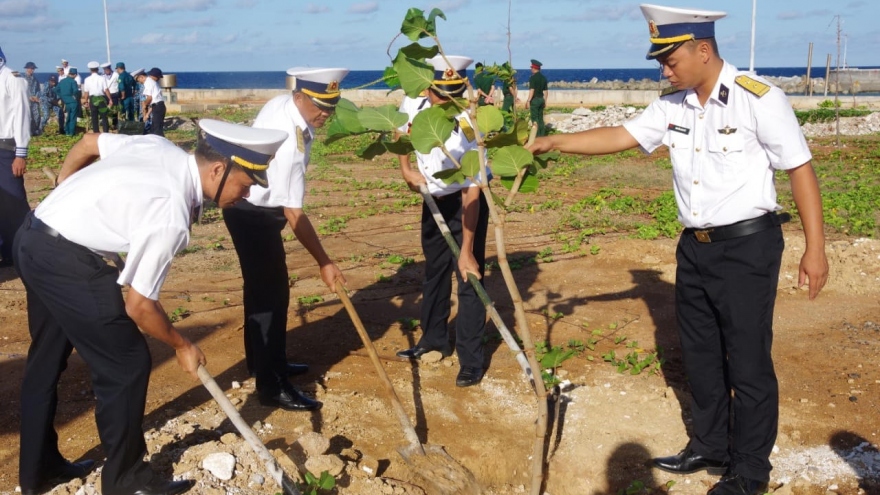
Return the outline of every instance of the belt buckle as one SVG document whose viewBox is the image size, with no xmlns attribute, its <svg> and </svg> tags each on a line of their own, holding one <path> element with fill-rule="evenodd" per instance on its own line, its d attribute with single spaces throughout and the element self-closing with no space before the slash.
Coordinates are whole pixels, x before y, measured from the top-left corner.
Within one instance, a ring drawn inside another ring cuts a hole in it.
<svg viewBox="0 0 880 495">
<path fill-rule="evenodd" d="M 708 243 L 712 242 L 711 237 L 710 239 L 709 233 L 715 229 L 708 229 L 706 230 L 694 230 L 694 234 L 698 242 L 704 243 Z"/>
</svg>

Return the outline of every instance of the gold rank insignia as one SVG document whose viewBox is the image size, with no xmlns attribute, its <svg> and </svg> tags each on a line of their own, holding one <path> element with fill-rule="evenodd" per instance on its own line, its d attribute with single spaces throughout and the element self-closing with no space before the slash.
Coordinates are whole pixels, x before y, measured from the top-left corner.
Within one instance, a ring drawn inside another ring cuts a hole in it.
<svg viewBox="0 0 880 495">
<path fill-rule="evenodd" d="M 327 93 L 333 93 L 338 92 L 339 87 L 338 85 L 338 81 L 332 81 L 327 85 L 326 92 Z"/>
<path fill-rule="evenodd" d="M 731 128 L 727 125 L 723 128 L 718 130 L 719 133 L 725 135 L 729 135 L 735 133 L 737 130 L 737 128 Z"/>
<path fill-rule="evenodd" d="M 474 141 L 476 136 L 474 129 L 470 125 L 466 118 L 460 118 L 458 121 L 461 130 L 465 136 L 468 141 Z"/>
<path fill-rule="evenodd" d="M 768 85 L 744 75 L 740 75 L 735 78 L 735 82 L 746 90 L 760 98 L 770 91 L 771 87 Z"/>
<path fill-rule="evenodd" d="M 660 33 L 656 23 L 654 20 L 649 20 L 648 23 L 649 29 L 649 33 L 652 39 L 653 38 L 658 38 L 660 37 Z"/>
<path fill-rule="evenodd" d="M 305 142 L 303 132 L 298 126 L 296 132 L 297 150 L 301 153 L 305 153 Z"/>
</svg>

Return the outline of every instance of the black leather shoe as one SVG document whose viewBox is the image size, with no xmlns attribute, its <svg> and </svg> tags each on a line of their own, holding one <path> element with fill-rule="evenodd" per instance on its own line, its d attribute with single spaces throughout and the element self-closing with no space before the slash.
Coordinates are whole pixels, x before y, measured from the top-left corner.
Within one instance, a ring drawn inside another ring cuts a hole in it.
<svg viewBox="0 0 880 495">
<path fill-rule="evenodd" d="M 450 356 L 452 352 L 438 349 L 431 349 L 425 348 L 418 346 L 416 346 L 409 349 L 398 351 L 396 354 L 398 357 L 412 359 L 419 359 L 423 355 L 429 352 L 436 350 L 441 353 L 444 358 Z"/>
<path fill-rule="evenodd" d="M 259 401 L 263 406 L 278 407 L 286 410 L 297 411 L 308 411 L 320 409 L 322 403 L 304 395 L 292 385 L 290 385 L 283 388 L 275 394 L 269 394 L 259 393 Z"/>
<path fill-rule="evenodd" d="M 309 371 L 309 367 L 307 364 L 291 363 L 286 363 L 286 369 L 287 375 L 290 376 L 298 375 L 307 373 Z"/>
<path fill-rule="evenodd" d="M 478 384 L 482 379 L 484 375 L 483 369 L 478 367 L 462 367 L 457 376 L 456 381 L 456 386 L 461 387 L 469 387 Z"/>
<path fill-rule="evenodd" d="M 768 483 L 744 477 L 738 474 L 727 474 L 720 479 L 711 490 L 710 489 L 707 495 L 762 495 L 767 492 Z"/>
<path fill-rule="evenodd" d="M 133 495 L 176 495 L 184 493 L 188 491 L 197 483 L 193 480 L 168 481 L 162 480 L 152 480 L 147 486 L 135 491 Z"/>
<path fill-rule="evenodd" d="M 729 466 L 729 462 L 709 459 L 694 452 L 689 445 L 678 454 L 673 456 L 658 458 L 653 459 L 653 465 L 658 468 L 665 471 L 678 474 L 687 474 L 694 473 L 701 470 L 706 470 L 709 474 L 718 475 L 725 474 Z"/>
<path fill-rule="evenodd" d="M 38 495 L 46 492 L 58 485 L 67 483 L 78 478 L 84 478 L 95 468 L 95 461 L 91 460 L 85 460 L 76 463 L 72 463 L 67 461 L 56 471 L 50 474 L 46 480 L 38 488 L 26 489 L 21 490 L 24 495 Z"/>
</svg>

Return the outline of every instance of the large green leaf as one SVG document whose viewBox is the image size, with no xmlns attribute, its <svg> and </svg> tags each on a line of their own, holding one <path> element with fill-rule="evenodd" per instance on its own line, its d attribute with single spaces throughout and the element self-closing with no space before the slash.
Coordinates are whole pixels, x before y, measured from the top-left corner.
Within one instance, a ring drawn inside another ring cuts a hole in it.
<svg viewBox="0 0 880 495">
<path fill-rule="evenodd" d="M 446 116 L 450 118 L 454 118 L 461 114 L 466 109 L 468 104 L 466 99 L 462 98 L 457 98 L 442 103 L 436 106 L 444 109 Z"/>
<path fill-rule="evenodd" d="M 445 20 L 447 19 L 443 11 L 438 8 L 434 8 L 430 13 L 427 19 L 429 31 L 436 34 L 436 18 L 439 17 Z"/>
<path fill-rule="evenodd" d="M 500 177 L 516 176 L 520 169 L 533 163 L 534 158 L 531 152 L 520 146 L 515 145 L 513 146 L 508 146 L 498 149 L 494 155 L 491 167 L 493 174 Z"/>
<path fill-rule="evenodd" d="M 409 135 L 401 135 L 397 141 L 392 141 L 384 142 L 386 149 L 393 154 L 402 155 L 407 155 L 413 152 L 414 150 L 411 140 Z"/>
<path fill-rule="evenodd" d="M 560 153 L 557 151 L 552 151 L 535 156 L 535 163 L 543 169 L 547 167 L 550 161 L 558 161 L 560 157 Z"/>
<path fill-rule="evenodd" d="M 432 85 L 434 71 L 432 66 L 420 60 L 409 58 L 399 52 L 393 63 L 393 68 L 397 72 L 401 86 L 407 96 L 414 98 L 418 96 L 421 92 Z"/>
<path fill-rule="evenodd" d="M 413 120 L 411 131 L 411 139 L 414 149 L 422 153 L 428 153 L 434 148 L 443 144 L 450 136 L 456 125 L 445 116 L 443 109 L 438 107 L 432 107 L 418 113 Z"/>
<path fill-rule="evenodd" d="M 505 133 L 500 133 L 487 140 L 485 143 L 488 148 L 499 148 L 508 146 L 525 144 L 528 138 L 529 128 L 528 130 L 528 125 L 524 120 L 516 121 L 514 128 Z"/>
<path fill-rule="evenodd" d="M 361 111 L 354 103 L 349 100 L 342 98 L 337 104 L 333 119 L 339 123 L 342 129 L 351 134 L 361 133 L 367 130 L 360 122 L 357 114 Z"/>
<path fill-rule="evenodd" d="M 435 56 L 439 53 L 439 49 L 436 45 L 434 46 L 426 47 L 417 43 L 413 43 L 400 49 L 399 51 L 409 58 L 418 60 L 431 58 Z"/>
<path fill-rule="evenodd" d="M 518 191 L 520 193 L 530 193 L 537 190 L 539 182 L 536 176 L 529 172 L 528 171 L 525 175 Z M 515 181 L 515 177 L 501 177 L 500 179 L 502 184 L 506 189 L 511 190 Z"/>
<path fill-rule="evenodd" d="M 481 133 L 486 134 L 492 132 L 501 130 L 504 125 L 504 117 L 499 109 L 491 105 L 479 106 L 476 113 L 478 125 Z"/>
<path fill-rule="evenodd" d="M 459 183 L 464 183 L 468 178 L 462 173 L 460 169 L 447 169 L 434 173 L 433 176 L 434 177 L 441 180 L 446 184 Z"/>
<path fill-rule="evenodd" d="M 381 155 L 386 152 L 386 148 L 383 142 L 379 141 L 371 143 L 367 146 L 356 153 L 358 157 L 363 158 L 361 159 L 371 160 L 377 156 Z"/>
<path fill-rule="evenodd" d="M 410 8 L 407 12 L 401 26 L 401 33 L 414 42 L 422 38 L 430 36 L 435 33 L 430 33 L 428 19 L 425 18 L 423 10 L 416 8 Z"/>
<path fill-rule="evenodd" d="M 480 171 L 479 152 L 476 150 L 470 150 L 463 155 L 460 159 L 461 171 L 466 177 L 473 178 L 477 176 Z"/>
<path fill-rule="evenodd" d="M 393 105 L 385 105 L 385 106 L 370 108 L 364 108 L 358 114 L 358 119 L 361 125 L 370 130 L 384 132 L 392 132 L 405 125 L 408 121 L 408 115 L 399 112 L 397 106 Z"/>
<path fill-rule="evenodd" d="M 400 82 L 399 77 L 396 71 L 393 66 L 387 66 L 383 74 L 383 78 L 387 86 L 392 90 L 396 89 L 400 87 Z"/>
</svg>

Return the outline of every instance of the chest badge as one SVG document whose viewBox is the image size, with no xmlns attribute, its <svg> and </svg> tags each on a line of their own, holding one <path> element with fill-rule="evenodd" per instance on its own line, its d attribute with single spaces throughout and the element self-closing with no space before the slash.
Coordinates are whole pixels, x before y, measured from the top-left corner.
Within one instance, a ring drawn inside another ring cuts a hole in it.
<svg viewBox="0 0 880 495">
<path fill-rule="evenodd" d="M 296 131 L 297 150 L 301 153 L 305 153 L 305 141 L 303 131 L 297 126 Z"/>
<path fill-rule="evenodd" d="M 728 126 L 723 127 L 725 128 L 719 129 L 718 130 L 719 134 L 727 135 L 734 134 L 737 130 L 737 128 L 732 128 Z"/>
</svg>

